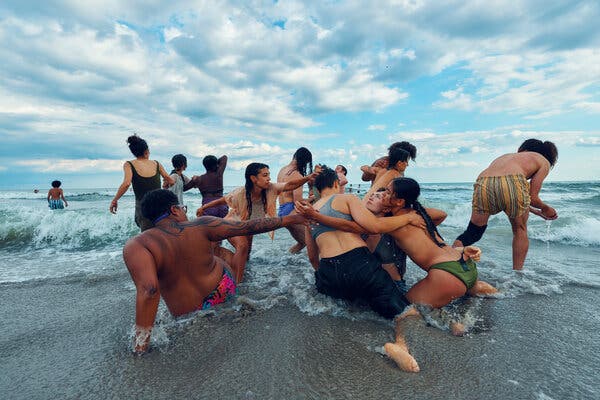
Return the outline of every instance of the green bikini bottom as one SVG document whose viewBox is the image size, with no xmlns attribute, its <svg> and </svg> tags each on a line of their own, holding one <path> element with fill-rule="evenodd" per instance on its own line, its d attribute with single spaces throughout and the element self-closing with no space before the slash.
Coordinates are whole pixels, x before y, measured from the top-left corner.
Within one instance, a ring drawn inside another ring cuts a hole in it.
<svg viewBox="0 0 600 400">
<path fill-rule="evenodd" d="M 460 259 L 456 261 L 449 261 L 436 264 L 431 266 L 430 269 L 437 269 L 445 271 L 455 276 L 464 283 L 468 290 L 474 286 L 477 280 L 478 274 L 476 265 L 474 261 L 470 259 L 467 261 L 463 261 L 462 254 Z"/>
</svg>

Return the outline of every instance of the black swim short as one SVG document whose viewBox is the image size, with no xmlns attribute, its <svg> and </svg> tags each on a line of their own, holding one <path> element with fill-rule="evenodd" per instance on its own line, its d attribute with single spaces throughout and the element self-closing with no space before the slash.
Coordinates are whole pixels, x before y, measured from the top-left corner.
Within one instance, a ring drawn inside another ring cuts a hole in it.
<svg viewBox="0 0 600 400">
<path fill-rule="evenodd" d="M 316 286 L 319 292 L 330 296 L 349 300 L 362 299 L 368 302 L 372 309 L 385 318 L 392 319 L 403 311 L 410 304 L 403 294 L 398 288 L 387 272 L 381 268 L 380 263 L 366 247 L 360 247 L 335 257 L 320 259 L 319 269 L 315 272 Z"/>
</svg>

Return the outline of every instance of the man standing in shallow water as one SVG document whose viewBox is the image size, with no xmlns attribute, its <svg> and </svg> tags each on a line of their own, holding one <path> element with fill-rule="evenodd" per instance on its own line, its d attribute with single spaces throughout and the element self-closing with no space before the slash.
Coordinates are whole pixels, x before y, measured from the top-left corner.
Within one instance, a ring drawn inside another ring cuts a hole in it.
<svg viewBox="0 0 600 400">
<path fill-rule="evenodd" d="M 187 220 L 186 207 L 179 204 L 175 194 L 167 190 L 158 189 L 146 194 L 141 203 L 143 215 L 154 223 L 153 227 L 130 239 L 125 245 L 123 252 L 124 260 L 136 288 L 136 318 L 134 352 L 140 354 L 147 351 L 161 295 L 172 315 L 178 316 L 202 309 L 206 309 L 223 302 L 235 294 L 237 282 L 232 278 L 238 274 L 230 266 L 227 261 L 214 255 L 212 242 L 235 236 L 257 234 L 303 222 L 304 218 L 298 215 L 292 215 L 281 218 L 271 218 L 255 219 L 241 222 L 214 217 L 204 216 L 192 221 Z M 231 253 L 222 248 L 220 254 L 230 259 Z"/>
<path fill-rule="evenodd" d="M 522 270 L 528 250 L 529 244 L 527 232 L 527 224 L 529 212 L 548 220 L 558 219 L 557 211 L 541 200 L 539 194 L 544 180 L 558 159 L 558 152 L 554 143 L 548 141 L 544 142 L 537 139 L 528 139 L 521 144 L 517 153 L 506 154 L 497 158 L 479 175 L 475 184 L 472 203 L 472 215 L 467 229 L 455 240 L 453 247 L 461 247 L 470 245 L 480 240 L 487 227 L 489 217 L 502 211 L 508 216 L 513 232 L 512 250 L 513 270 Z"/>
</svg>

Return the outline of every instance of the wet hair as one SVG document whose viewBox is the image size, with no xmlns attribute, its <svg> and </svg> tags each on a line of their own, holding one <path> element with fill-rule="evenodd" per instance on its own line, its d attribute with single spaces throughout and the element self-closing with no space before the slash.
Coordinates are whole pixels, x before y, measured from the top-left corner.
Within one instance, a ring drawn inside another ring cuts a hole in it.
<svg viewBox="0 0 600 400">
<path fill-rule="evenodd" d="M 132 154 L 136 157 L 142 157 L 148 148 L 147 142 L 143 139 L 136 135 L 132 135 L 127 138 L 127 143 Z"/>
<path fill-rule="evenodd" d="M 299 147 L 296 151 L 293 156 L 296 161 L 297 169 L 303 177 L 307 175 L 307 165 L 309 166 L 309 171 L 308 173 L 312 173 L 313 169 L 312 158 L 312 153 L 308 149 L 304 147 Z"/>
<path fill-rule="evenodd" d="M 203 158 L 203 164 L 207 172 L 213 172 L 217 171 L 218 165 L 218 159 L 213 155 L 208 155 Z"/>
<path fill-rule="evenodd" d="M 185 166 L 187 166 L 187 159 L 184 155 L 180 154 L 178 154 L 173 156 L 171 160 L 172 162 L 173 167 L 175 170 L 180 169 Z"/>
<path fill-rule="evenodd" d="M 406 151 L 400 148 L 394 148 L 389 151 L 388 155 L 389 161 L 388 165 L 388 169 L 394 169 L 398 161 L 407 162 L 410 156 L 410 154 Z"/>
<path fill-rule="evenodd" d="M 163 214 L 170 212 L 170 207 L 178 204 L 178 199 L 176 195 L 169 190 L 161 189 L 156 189 L 145 194 L 141 201 L 141 207 L 142 215 L 149 220 L 154 221 Z"/>
<path fill-rule="evenodd" d="M 250 177 L 253 176 L 257 176 L 261 170 L 265 168 L 270 168 L 267 164 L 253 162 L 249 164 L 246 168 L 245 173 L 245 193 L 247 204 L 248 216 L 250 217 L 252 213 L 252 208 L 251 195 L 254 185 Z M 261 189 L 261 197 L 265 213 L 267 212 L 267 206 L 266 189 Z"/>
<path fill-rule="evenodd" d="M 347 175 L 347 171 L 346 167 L 345 167 L 342 165 L 337 165 L 336 168 L 337 170 L 337 167 L 341 167 L 342 171 L 344 175 Z"/>
<path fill-rule="evenodd" d="M 399 148 L 404 150 L 408 152 L 410 156 L 410 158 L 414 161 L 416 158 L 417 154 L 417 150 L 415 146 L 410 143 L 406 141 L 402 141 L 400 142 L 396 142 L 391 145 L 388 149 L 388 151 L 390 151 L 394 148 Z"/>
<path fill-rule="evenodd" d="M 524 141 L 519 147 L 518 152 L 529 151 L 537 152 L 546 158 L 549 162 L 552 168 L 554 166 L 557 160 L 558 156 L 558 152 L 557 148 L 553 142 L 547 141 L 543 142 L 540 140 L 531 138 Z"/>
<path fill-rule="evenodd" d="M 321 172 L 315 179 L 314 185 L 319 192 L 326 188 L 330 188 L 334 186 L 334 182 L 339 181 L 337 173 L 332 169 L 325 165 L 321 165 Z"/>
<path fill-rule="evenodd" d="M 436 234 L 443 239 L 437 230 L 438 229 L 425 209 L 417 200 L 420 194 L 420 186 L 414 179 L 403 177 L 401 178 L 397 178 L 392 181 L 393 191 L 396 198 L 405 200 L 405 208 L 410 208 L 416 211 L 424 219 L 428 233 L 434 242 L 440 247 L 444 247 L 447 245 L 443 242 L 438 241 Z"/>
<path fill-rule="evenodd" d="M 57 180 L 55 180 L 51 182 L 51 186 L 54 188 L 59 188 L 61 185 L 61 181 Z"/>
</svg>

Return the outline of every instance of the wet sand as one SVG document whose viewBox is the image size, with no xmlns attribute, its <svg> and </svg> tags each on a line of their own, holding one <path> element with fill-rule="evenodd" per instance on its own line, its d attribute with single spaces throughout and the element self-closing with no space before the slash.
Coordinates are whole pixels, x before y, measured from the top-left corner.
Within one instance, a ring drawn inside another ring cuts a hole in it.
<svg viewBox="0 0 600 400">
<path fill-rule="evenodd" d="M 381 346 L 394 337 L 391 323 L 376 320 L 364 321 L 326 315 L 309 316 L 285 301 L 266 311 L 243 306 L 240 310 L 220 309 L 213 316 L 197 316 L 182 324 L 167 324 L 168 342 L 141 358 L 129 354 L 129 333 L 134 319 L 134 293 L 125 275 L 92 281 L 85 279 L 60 280 L 21 284 L 0 285 L 0 317 L 3 323 L 0 329 L 0 399 L 92 398 L 297 399 L 504 399 L 596 399 L 600 397 L 599 365 L 600 291 L 594 288 L 574 286 L 563 287 L 563 293 L 550 296 L 526 295 L 514 298 L 475 300 L 478 320 L 473 331 L 465 337 L 455 337 L 414 318 L 407 328 L 407 341 L 421 368 L 420 374 L 401 372 L 391 360 L 381 354 Z"/>
</svg>

